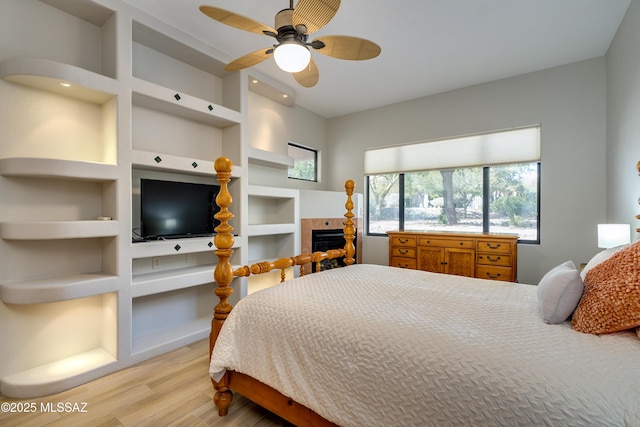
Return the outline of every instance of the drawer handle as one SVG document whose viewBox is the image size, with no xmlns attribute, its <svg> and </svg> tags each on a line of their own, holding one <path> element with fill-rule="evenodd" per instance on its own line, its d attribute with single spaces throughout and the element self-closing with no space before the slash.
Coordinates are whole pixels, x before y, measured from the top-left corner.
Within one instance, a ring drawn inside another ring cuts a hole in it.
<svg viewBox="0 0 640 427">
<path fill-rule="evenodd" d="M 398 263 L 396 266 L 400 268 L 407 268 L 409 267 L 408 264 L 404 263 L 406 264 L 402 264 Z"/>
<path fill-rule="evenodd" d="M 488 272 L 487 271 L 487 276 L 491 279 L 495 279 L 500 277 L 502 275 L 499 273 L 495 275 L 493 275 Z"/>
<path fill-rule="evenodd" d="M 400 237 L 399 242 L 405 244 L 406 242 L 407 244 L 409 240 L 408 239 L 404 239 L 401 238 Z"/>
<path fill-rule="evenodd" d="M 500 256 L 497 257 L 492 259 L 492 257 L 490 256 L 486 256 L 486 259 L 491 262 L 499 262 L 501 258 Z"/>
<path fill-rule="evenodd" d="M 486 244 L 489 249 L 499 249 L 501 246 L 501 244 L 499 243 L 495 245 L 495 246 L 490 243 L 488 243 Z"/>
<path fill-rule="evenodd" d="M 407 254 L 409 251 L 406 249 L 399 249 L 399 253 L 402 254 Z"/>
<path fill-rule="evenodd" d="M 463 244 L 464 246 L 464 242 L 461 241 L 461 242 L 458 243 L 462 246 Z"/>
</svg>

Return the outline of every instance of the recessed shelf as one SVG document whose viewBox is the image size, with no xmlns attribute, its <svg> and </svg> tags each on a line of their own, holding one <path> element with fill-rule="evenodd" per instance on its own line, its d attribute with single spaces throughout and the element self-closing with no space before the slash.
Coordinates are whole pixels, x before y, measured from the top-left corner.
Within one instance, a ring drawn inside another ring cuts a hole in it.
<svg viewBox="0 0 640 427">
<path fill-rule="evenodd" d="M 91 2 L 87 2 L 51 0 L 39 0 L 52 6 L 95 25 L 101 28 L 113 15 L 113 11 Z"/>
<path fill-rule="evenodd" d="M 287 169 L 294 166 L 294 159 L 288 156 L 280 154 L 254 148 L 249 148 L 249 163 L 264 166 L 283 169 Z"/>
<path fill-rule="evenodd" d="M 203 266 L 189 267 L 177 269 L 146 273 L 137 275 L 134 274 L 132 280 L 132 297 L 137 297 L 200 285 L 213 282 L 214 281 L 213 274 L 216 265 L 205 265 Z"/>
<path fill-rule="evenodd" d="M 113 98 L 117 93 L 117 83 L 114 79 L 74 66 L 45 59 L 19 57 L 10 58 L 0 62 L 0 77 L 7 81 L 26 86 L 101 105 Z M 65 82 L 72 85 L 64 88 L 60 83 Z"/>
<path fill-rule="evenodd" d="M 108 352 L 102 348 L 94 349 L 63 359 L 2 378 L 0 391 L 2 395 L 20 398 L 45 396 L 59 392 L 81 384 L 94 377 L 88 377 L 92 371 L 109 366 L 117 360 Z"/>
<path fill-rule="evenodd" d="M 78 274 L 62 277 L 33 280 L 0 285 L 1 300 L 6 303 L 19 304 L 35 304 L 52 302 L 76 299 L 99 294 L 116 291 L 118 288 L 119 280 L 117 276 L 101 274 Z"/>
<path fill-rule="evenodd" d="M 211 315 L 205 317 L 199 318 L 190 322 L 175 326 L 161 331 L 148 334 L 135 338 L 132 350 L 132 356 L 136 356 L 142 353 L 149 352 L 160 353 L 168 345 L 178 345 L 190 343 L 208 336 L 211 329 Z"/>
<path fill-rule="evenodd" d="M 248 225 L 249 232 L 249 236 L 260 236 L 273 235 L 295 233 L 297 228 L 296 224 L 261 224 L 257 225 Z"/>
<path fill-rule="evenodd" d="M 225 63 L 214 58 L 209 54 L 186 44 L 174 38 L 169 37 L 164 33 L 151 28 L 137 21 L 133 21 L 132 26 L 132 41 L 148 47 L 167 56 L 217 77 L 223 77 L 230 74 L 224 70 Z M 205 47 L 210 49 L 210 46 Z"/>
<path fill-rule="evenodd" d="M 45 158 L 25 157 L 0 159 L 0 175 L 7 176 L 35 177 L 52 178 L 63 178 L 96 181 L 113 181 L 117 179 L 118 175 L 117 165 L 94 162 L 79 161 Z"/>
<path fill-rule="evenodd" d="M 119 232 L 118 221 L 112 220 L 87 220 L 83 221 L 36 221 L 14 222 L 6 222 L 0 223 L 0 237 L 6 240 L 39 240 L 64 239 L 106 237 L 118 236 Z"/>
<path fill-rule="evenodd" d="M 190 174 L 206 175 L 215 176 L 214 161 L 202 159 L 198 159 L 161 153 L 138 150 L 131 150 L 131 159 L 132 165 L 139 169 L 167 171 L 172 172 L 180 172 Z M 241 168 L 234 165 L 232 175 L 237 176 L 241 175 Z"/>
<path fill-rule="evenodd" d="M 133 89 L 132 100 L 135 105 L 159 111 L 205 124 L 212 125 L 219 128 L 224 128 L 241 123 L 242 117 L 240 113 L 220 105 L 215 104 L 199 98 L 149 82 L 137 78 L 133 78 Z"/>
<path fill-rule="evenodd" d="M 213 242 L 214 236 L 207 237 L 198 237 L 178 239 L 158 240 L 133 243 L 131 253 L 133 259 L 146 258 L 150 257 L 171 255 L 209 251 L 213 252 L 216 248 Z M 241 247 L 243 239 L 238 236 L 234 236 L 234 248 Z"/>
</svg>

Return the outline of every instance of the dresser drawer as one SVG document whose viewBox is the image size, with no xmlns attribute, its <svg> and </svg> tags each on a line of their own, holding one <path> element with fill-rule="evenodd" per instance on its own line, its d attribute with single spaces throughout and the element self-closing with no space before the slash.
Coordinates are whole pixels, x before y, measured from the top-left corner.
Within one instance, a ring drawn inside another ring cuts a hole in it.
<svg viewBox="0 0 640 427">
<path fill-rule="evenodd" d="M 492 252 L 509 253 L 513 252 L 511 243 L 505 241 L 487 240 L 479 239 L 477 242 L 476 250 L 483 252 Z"/>
<path fill-rule="evenodd" d="M 416 237 L 412 236 L 396 236 L 391 238 L 391 240 L 390 244 L 393 246 L 408 246 L 415 247 L 416 245 Z"/>
<path fill-rule="evenodd" d="M 416 248 L 414 247 L 392 247 L 392 257 L 397 257 L 416 258 Z"/>
<path fill-rule="evenodd" d="M 391 260 L 390 266 L 395 267 L 410 269 L 416 269 L 416 259 L 414 258 L 392 257 Z"/>
<path fill-rule="evenodd" d="M 420 237 L 418 244 L 419 246 L 430 247 L 458 248 L 474 249 L 474 240 L 452 239 L 444 239 Z"/>
<path fill-rule="evenodd" d="M 512 272 L 512 268 L 508 267 L 494 266 L 476 265 L 476 278 L 495 280 L 507 281 L 511 281 Z"/>
<path fill-rule="evenodd" d="M 510 254 L 492 253 L 476 253 L 476 263 L 479 265 L 485 265 L 508 266 L 512 266 L 512 257 Z"/>
</svg>

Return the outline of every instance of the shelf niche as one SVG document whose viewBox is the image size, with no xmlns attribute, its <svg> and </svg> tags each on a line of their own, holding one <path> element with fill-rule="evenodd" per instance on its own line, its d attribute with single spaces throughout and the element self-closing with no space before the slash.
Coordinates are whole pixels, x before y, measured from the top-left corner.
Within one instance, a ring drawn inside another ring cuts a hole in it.
<svg viewBox="0 0 640 427">
<path fill-rule="evenodd" d="M 30 336 L 29 347 L 20 349 L 21 358 L 10 358 L 7 352 L 16 351 L 9 344 L 0 351 L 0 356 L 8 365 L 4 367 L 12 373 L 2 378 L 0 389 L 2 395 L 20 398 L 44 396 L 60 392 L 104 375 L 112 364 L 116 362 L 117 348 L 117 293 L 106 293 L 85 298 L 44 304 L 18 305 L 12 306 L 14 315 L 21 319 L 20 325 L 13 325 L 7 336 L 7 342 L 21 342 L 20 336 Z"/>
</svg>

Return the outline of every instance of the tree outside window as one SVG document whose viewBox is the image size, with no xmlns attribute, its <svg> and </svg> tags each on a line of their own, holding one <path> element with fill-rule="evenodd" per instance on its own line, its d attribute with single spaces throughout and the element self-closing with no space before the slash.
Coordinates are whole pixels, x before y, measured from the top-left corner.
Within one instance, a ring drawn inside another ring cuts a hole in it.
<svg viewBox="0 0 640 427">
<path fill-rule="evenodd" d="M 411 172 L 368 176 L 368 234 L 383 234 L 387 231 L 401 229 L 409 230 L 454 231 L 516 233 L 522 242 L 539 242 L 539 162 L 530 163 Z"/>
<path fill-rule="evenodd" d="M 294 159 L 294 165 L 288 169 L 288 178 L 312 181 L 317 181 L 317 150 L 316 150 L 289 142 L 288 147 L 288 156 Z"/>
</svg>

